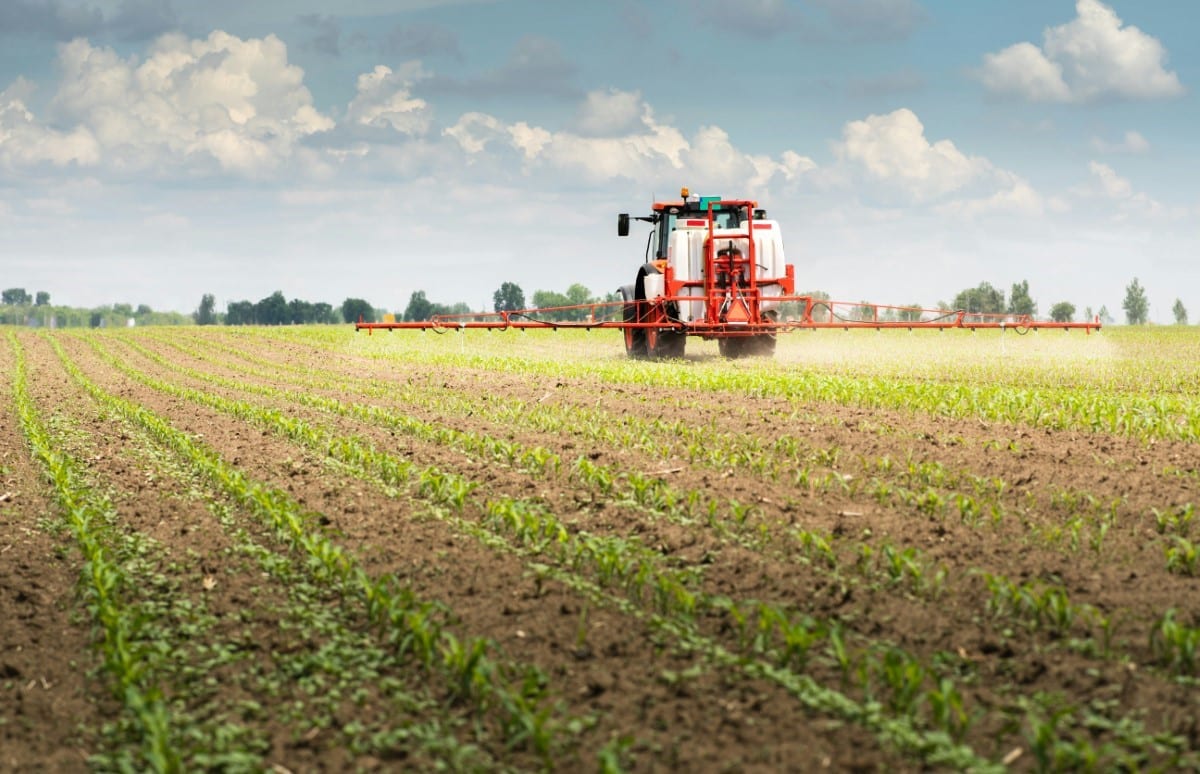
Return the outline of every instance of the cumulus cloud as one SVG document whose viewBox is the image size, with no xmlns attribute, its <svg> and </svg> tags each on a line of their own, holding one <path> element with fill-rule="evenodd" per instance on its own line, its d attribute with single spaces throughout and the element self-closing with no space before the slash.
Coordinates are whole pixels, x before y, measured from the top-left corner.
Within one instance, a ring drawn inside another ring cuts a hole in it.
<svg viewBox="0 0 1200 774">
<path fill-rule="evenodd" d="M 370 73 L 360 75 L 357 82 L 357 95 L 348 107 L 346 118 L 355 124 L 379 128 L 388 128 L 406 135 L 421 135 L 427 132 L 432 120 L 432 111 L 425 101 L 411 96 L 412 81 L 421 75 L 419 65 L 410 65 L 395 73 L 387 66 L 379 65 Z"/>
<path fill-rule="evenodd" d="M 727 133 L 717 126 L 700 127 L 690 139 L 676 128 L 659 122 L 651 108 L 636 94 L 615 91 L 592 93 L 582 103 L 575 129 L 554 131 L 520 122 L 508 124 L 493 116 L 479 112 L 465 114 L 444 133 L 455 140 L 466 154 L 514 152 L 529 171 L 544 170 L 573 175 L 592 184 L 622 179 L 649 185 L 660 183 L 680 184 L 680 175 L 686 176 L 688 185 L 699 187 L 714 186 L 751 194 L 775 181 L 791 182 L 817 167 L 812 160 L 793 151 L 785 151 L 778 157 L 746 154 L 735 147 Z M 597 108 L 611 104 L 620 108 L 621 120 L 606 124 L 594 116 Z M 578 131 L 580 123 L 591 131 Z"/>
<path fill-rule="evenodd" d="M 890 195 L 912 204 L 933 203 L 966 215 L 1003 210 L 1037 213 L 1043 209 L 1041 198 L 1028 183 L 1013 173 L 997 168 L 986 158 L 965 154 L 949 140 L 928 141 L 924 126 L 912 110 L 902 108 L 885 115 L 870 115 L 866 119 L 848 122 L 843 129 L 842 140 L 834 146 L 840 159 L 859 170 L 886 195 Z"/>
<path fill-rule="evenodd" d="M 643 124 L 643 107 L 640 93 L 612 89 L 605 91 L 594 91 L 587 94 L 575 117 L 574 128 L 580 135 L 596 137 L 620 135 L 628 132 Z"/>
<path fill-rule="evenodd" d="M 1092 177 L 1090 186 L 1076 189 L 1079 194 L 1085 196 L 1099 196 L 1117 200 L 1130 198 L 1133 194 L 1133 187 L 1129 180 L 1117 174 L 1113 168 L 1100 162 L 1093 161 L 1089 163 L 1089 171 Z"/>
<path fill-rule="evenodd" d="M 987 89 L 996 94 L 1036 101 L 1059 102 L 1085 102 L 1104 98 L 1151 99 L 1179 96 L 1185 91 L 1175 72 L 1166 70 L 1167 53 L 1159 40 L 1122 21 L 1112 9 L 1097 0 L 1076 0 L 1077 17 L 1069 23 L 1045 29 L 1041 48 L 1029 42 L 1017 43 L 998 52 L 986 54 L 978 76 Z"/>
<path fill-rule="evenodd" d="M 89 166 L 96 164 L 100 156 L 99 144 L 89 130 L 83 127 L 62 131 L 40 124 L 25 105 L 33 91 L 33 85 L 19 77 L 12 85 L 0 93 L 0 164 L 10 169 L 45 164 L 61 167 L 70 165 Z"/>
<path fill-rule="evenodd" d="M 1092 138 L 1091 144 L 1094 149 L 1101 153 L 1112 154 L 1118 153 L 1139 154 L 1148 152 L 1150 148 L 1149 142 L 1139 132 L 1131 130 L 1126 132 L 1121 140 L 1117 142 L 1111 142 L 1098 137 Z"/>
<path fill-rule="evenodd" d="M 192 40 L 180 35 L 163 36 L 152 47 L 143 61 L 119 56 L 115 51 L 78 39 L 60 46 L 58 60 L 61 79 L 49 107 L 52 122 L 39 123 L 26 111 L 26 119 L 44 133 L 70 141 L 80 163 L 105 163 L 114 169 L 130 171 L 210 164 L 226 172 L 256 174 L 277 168 L 295 153 L 303 137 L 332 128 L 332 121 L 314 109 L 300 69 L 288 63 L 286 46 L 274 36 L 244 40 L 217 30 L 204 39 Z M 73 128 L 55 132 L 49 126 Z"/>
</svg>

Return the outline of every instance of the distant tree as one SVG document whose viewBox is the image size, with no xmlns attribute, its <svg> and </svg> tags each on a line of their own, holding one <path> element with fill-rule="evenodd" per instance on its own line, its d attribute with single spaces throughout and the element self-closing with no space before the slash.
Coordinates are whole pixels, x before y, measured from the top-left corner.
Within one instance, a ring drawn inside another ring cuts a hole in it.
<svg viewBox="0 0 1200 774">
<path fill-rule="evenodd" d="M 1097 313 L 1097 316 L 1102 324 L 1109 325 L 1114 323 L 1114 319 L 1107 309 L 1106 305 L 1102 305 L 1100 309 Z"/>
<path fill-rule="evenodd" d="M 89 321 L 91 328 L 102 328 L 105 322 L 105 317 L 103 312 L 99 310 L 95 310 L 91 312 Z"/>
<path fill-rule="evenodd" d="M 956 295 L 952 305 L 955 310 L 962 310 L 974 315 L 991 314 L 1003 314 L 1006 310 L 1003 292 L 997 289 L 987 282 L 983 282 L 976 288 L 970 288 L 962 291 Z"/>
<path fill-rule="evenodd" d="M 560 310 L 547 312 L 539 311 L 556 307 L 563 307 L 572 305 L 572 300 L 566 295 L 555 291 L 539 290 L 533 293 L 532 304 L 539 310 L 538 318 L 559 321 L 575 319 L 574 310 Z"/>
<path fill-rule="evenodd" d="M 1141 325 L 1147 323 L 1149 304 L 1144 289 L 1136 278 L 1127 286 L 1125 299 L 1123 303 L 1123 308 L 1126 314 L 1127 325 Z"/>
<path fill-rule="evenodd" d="M 198 308 L 194 314 L 193 318 L 197 325 L 212 325 L 216 324 L 216 316 L 214 312 L 215 304 L 215 297 L 211 294 L 203 294 Z"/>
<path fill-rule="evenodd" d="M 922 311 L 919 303 L 911 303 L 908 307 L 897 310 L 896 318 L 900 321 L 907 322 L 913 322 L 920 321 L 922 315 Z"/>
<path fill-rule="evenodd" d="M 404 321 L 422 321 L 429 320 L 435 313 L 435 305 L 427 297 L 425 291 L 421 290 L 417 290 L 412 292 L 407 306 L 403 314 Z"/>
<path fill-rule="evenodd" d="M 876 317 L 876 307 L 865 301 L 860 301 L 859 306 L 855 310 L 855 319 L 866 321 L 873 321 Z"/>
<path fill-rule="evenodd" d="M 351 323 L 356 322 L 361 318 L 365 322 L 376 322 L 375 309 L 365 300 L 357 298 L 346 298 L 341 306 L 341 312 L 344 322 Z"/>
<path fill-rule="evenodd" d="M 139 318 L 151 315 L 153 312 L 152 308 L 146 304 L 139 304 L 134 312 L 134 316 Z"/>
<path fill-rule="evenodd" d="M 1186 308 L 1182 302 L 1181 299 L 1177 298 L 1172 308 L 1172 312 L 1174 316 L 1175 323 L 1179 325 L 1188 325 L 1188 314 Z"/>
<path fill-rule="evenodd" d="M 517 310 L 525 308 L 525 299 L 523 290 L 517 284 L 509 282 L 504 282 L 499 289 L 495 291 L 493 298 L 494 304 L 494 309 L 496 312 Z"/>
<path fill-rule="evenodd" d="M 50 293 L 43 291 L 38 291 L 36 294 L 35 306 L 45 306 L 50 304 Z"/>
<path fill-rule="evenodd" d="M 1084 319 L 1088 321 L 1093 320 L 1096 315 L 1091 306 L 1086 306 L 1084 312 Z"/>
<path fill-rule="evenodd" d="M 340 321 L 338 315 L 330 304 L 323 302 L 317 302 L 313 304 L 313 322 L 323 324 L 335 324 Z"/>
<path fill-rule="evenodd" d="M 22 288 L 10 288 L 0 292 L 0 301 L 6 305 L 28 305 L 32 300 L 29 294 Z"/>
<path fill-rule="evenodd" d="M 1014 283 L 1011 288 L 1009 304 L 1007 310 L 1009 314 L 1021 316 L 1033 316 L 1037 314 L 1037 306 L 1029 294 L 1029 281 L 1025 280 L 1019 283 Z"/>
<path fill-rule="evenodd" d="M 592 303 L 596 300 L 588 288 L 579 283 L 574 283 L 566 290 L 566 295 L 571 305 L 583 305 Z M 586 311 L 585 313 L 580 316 L 586 316 Z"/>
<path fill-rule="evenodd" d="M 227 309 L 225 319 L 226 325 L 250 325 L 255 323 L 255 308 L 253 304 L 247 300 L 232 302 L 227 303 Z"/>
<path fill-rule="evenodd" d="M 255 305 L 255 314 L 256 322 L 261 325 L 280 325 L 289 323 L 289 309 L 287 300 L 281 291 L 276 291 L 271 295 L 259 300 Z"/>
<path fill-rule="evenodd" d="M 1056 322 L 1071 322 L 1074 318 L 1076 310 L 1075 305 L 1069 302 L 1063 301 L 1055 304 L 1051 307 L 1050 314 L 1052 320 Z"/>
</svg>

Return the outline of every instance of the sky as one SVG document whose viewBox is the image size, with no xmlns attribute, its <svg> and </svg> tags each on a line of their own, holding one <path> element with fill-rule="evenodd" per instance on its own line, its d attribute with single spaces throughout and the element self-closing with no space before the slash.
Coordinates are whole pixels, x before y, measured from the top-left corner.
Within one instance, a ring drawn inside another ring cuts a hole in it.
<svg viewBox="0 0 1200 774">
<path fill-rule="evenodd" d="M 206 292 L 225 304 L 272 294 L 336 304 L 351 296 L 399 312 L 418 289 L 434 301 L 488 307 L 501 282 L 560 292 L 578 281 L 600 295 L 632 281 L 645 251 L 645 228 L 622 240 L 615 231 L 617 213 L 647 214 L 654 199 L 675 198 L 683 185 L 700 194 L 754 199 L 780 224 L 799 290 L 824 290 L 837 300 L 933 306 L 985 281 L 1005 291 L 1025 280 L 1043 316 L 1060 300 L 1121 318 L 1125 288 L 1136 277 L 1147 291 L 1151 321 L 1169 323 L 1176 298 L 1200 321 L 1200 138 L 1198 109 L 1200 5 L 1189 0 L 614 0 L 588 3 L 546 0 L 0 0 L 0 286 L 50 292 L 52 303 L 91 307 L 116 301 L 190 313 Z"/>
</svg>

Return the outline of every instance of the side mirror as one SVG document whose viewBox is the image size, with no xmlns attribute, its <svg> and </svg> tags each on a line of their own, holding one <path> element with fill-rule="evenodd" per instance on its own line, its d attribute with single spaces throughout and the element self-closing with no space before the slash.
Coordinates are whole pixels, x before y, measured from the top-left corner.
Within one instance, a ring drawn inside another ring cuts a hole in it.
<svg viewBox="0 0 1200 774">
<path fill-rule="evenodd" d="M 622 213 L 618 215 L 618 236 L 624 237 L 629 235 L 629 215 L 626 213 Z"/>
<path fill-rule="evenodd" d="M 755 209 L 754 212 L 754 220 L 765 220 L 767 214 L 765 209 Z"/>
</svg>

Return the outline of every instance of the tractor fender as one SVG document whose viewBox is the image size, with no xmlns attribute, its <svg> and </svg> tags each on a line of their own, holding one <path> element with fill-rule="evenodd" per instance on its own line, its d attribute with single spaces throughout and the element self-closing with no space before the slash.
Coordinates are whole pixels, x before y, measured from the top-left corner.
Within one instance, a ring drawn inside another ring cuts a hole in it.
<svg viewBox="0 0 1200 774">
<path fill-rule="evenodd" d="M 653 299 L 663 294 L 663 288 L 662 271 L 653 263 L 645 263 L 639 270 L 634 284 L 635 298 L 639 300 Z M 650 278 L 648 283 L 646 278 Z"/>
</svg>

